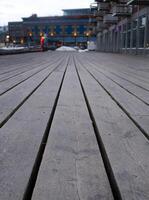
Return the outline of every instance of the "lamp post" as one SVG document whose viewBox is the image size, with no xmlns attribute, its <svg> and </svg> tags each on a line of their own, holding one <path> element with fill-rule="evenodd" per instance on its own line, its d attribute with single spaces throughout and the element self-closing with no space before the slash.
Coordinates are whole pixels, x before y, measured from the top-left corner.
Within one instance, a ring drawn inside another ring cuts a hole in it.
<svg viewBox="0 0 149 200">
<path fill-rule="evenodd" d="M 52 33 L 51 31 L 50 36 L 53 37 L 54 35 L 53 31 Z"/>
<path fill-rule="evenodd" d="M 75 38 L 75 45 L 77 46 L 76 38 L 77 36 L 77 32 L 73 32 L 75 33 L 73 34 Z"/>
<path fill-rule="evenodd" d="M 50 46 L 53 46 L 54 44 L 53 39 L 51 39 L 52 38 L 54 37 L 54 32 L 52 32 L 54 31 L 50 32 L 50 37 L 51 37 L 50 40 Z"/>
<path fill-rule="evenodd" d="M 8 48 L 10 40 L 10 35 L 6 35 L 6 38 L 5 39 L 7 48 Z"/>
<path fill-rule="evenodd" d="M 87 40 L 86 44 L 88 45 L 88 39 L 90 35 L 90 32 L 89 31 L 85 33 L 85 34 L 87 38 Z"/>
<path fill-rule="evenodd" d="M 32 32 L 29 32 L 28 35 L 29 36 L 28 39 L 28 46 L 30 47 L 31 40 L 32 34 Z"/>
<path fill-rule="evenodd" d="M 90 35 L 90 33 L 89 32 L 86 32 L 87 41 L 88 43 L 88 39 Z"/>
<path fill-rule="evenodd" d="M 23 37 L 20 41 L 20 42 L 23 46 L 24 43 L 24 41 Z"/>
</svg>

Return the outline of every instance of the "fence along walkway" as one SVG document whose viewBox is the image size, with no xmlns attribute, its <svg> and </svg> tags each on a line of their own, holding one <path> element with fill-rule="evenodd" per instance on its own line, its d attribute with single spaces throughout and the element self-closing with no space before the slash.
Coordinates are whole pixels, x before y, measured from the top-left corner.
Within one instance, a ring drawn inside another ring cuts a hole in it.
<svg viewBox="0 0 149 200">
<path fill-rule="evenodd" d="M 148 100 L 149 76 L 147 64 L 149 59 L 142 60 L 143 66 L 132 57 L 107 54 L 87 53 L 81 54 L 72 52 L 68 53 L 62 52 L 47 52 L 43 53 L 25 54 L 25 59 L 20 55 L 13 55 L 12 59 L 15 64 L 10 63 L 11 56 L 7 56 L 7 61 L 1 56 L 0 73 L 0 92 L 1 90 L 0 102 L 0 200 L 27 200 L 31 199 L 36 200 L 50 199 L 55 200 L 93 200 L 97 199 L 112 200 L 133 200 L 149 200 L 149 141 L 149 128 L 148 124 L 149 115 Z M 131 68 L 131 66 L 134 60 L 134 64 Z"/>
</svg>

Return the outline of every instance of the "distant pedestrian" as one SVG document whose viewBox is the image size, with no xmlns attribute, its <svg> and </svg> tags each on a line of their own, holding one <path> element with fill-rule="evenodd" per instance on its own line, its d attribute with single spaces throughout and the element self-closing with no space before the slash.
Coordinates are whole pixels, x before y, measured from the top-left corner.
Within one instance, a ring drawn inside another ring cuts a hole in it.
<svg viewBox="0 0 149 200">
<path fill-rule="evenodd" d="M 45 39 L 43 35 L 40 40 L 41 50 L 44 51 L 44 45 Z"/>
</svg>

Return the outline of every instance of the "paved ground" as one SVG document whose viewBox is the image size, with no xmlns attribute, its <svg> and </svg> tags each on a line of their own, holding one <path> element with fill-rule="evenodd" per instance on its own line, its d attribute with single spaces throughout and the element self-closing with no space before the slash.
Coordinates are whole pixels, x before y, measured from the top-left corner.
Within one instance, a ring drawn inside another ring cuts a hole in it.
<svg viewBox="0 0 149 200">
<path fill-rule="evenodd" d="M 41 53 L 36 53 L 5 56 L 0 56 L 0 168 L 0 200 L 102 200 L 149 200 L 149 195 L 149 85 L 149 58 L 144 58 L 121 55 L 100 53 L 48 52 Z"/>
</svg>

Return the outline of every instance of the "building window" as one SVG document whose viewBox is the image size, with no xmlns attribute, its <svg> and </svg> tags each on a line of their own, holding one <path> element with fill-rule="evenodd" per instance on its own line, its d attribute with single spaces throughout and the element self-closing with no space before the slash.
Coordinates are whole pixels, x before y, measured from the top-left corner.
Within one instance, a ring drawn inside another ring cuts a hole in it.
<svg viewBox="0 0 149 200">
<path fill-rule="evenodd" d="M 133 29 L 136 29 L 137 28 L 138 20 L 139 19 L 134 19 L 133 24 Z"/>
<path fill-rule="evenodd" d="M 129 30 L 127 33 L 127 48 L 130 48 L 131 35 L 131 31 Z"/>
<path fill-rule="evenodd" d="M 126 30 L 127 32 L 126 24 L 123 25 L 122 39 L 122 48 L 126 48 L 126 35 L 127 37 L 126 32 L 127 34 Z"/>
<path fill-rule="evenodd" d="M 133 31 L 132 35 L 133 35 L 132 47 L 135 48 L 137 45 L 137 29 L 138 19 L 135 19 L 133 22 L 133 30 L 131 31 Z"/>
<path fill-rule="evenodd" d="M 146 29 L 147 27 L 146 32 L 146 41 L 147 39 L 146 43 L 146 47 L 149 48 L 149 14 L 148 16 L 146 16 L 147 23 L 146 24 L 147 26 Z"/>
<path fill-rule="evenodd" d="M 141 18 L 140 16 L 140 21 L 139 25 L 144 27 L 145 25 L 146 27 L 146 16 L 142 16 Z"/>
<path fill-rule="evenodd" d="M 145 28 L 140 28 L 139 33 L 139 47 L 144 47 L 144 40 Z"/>
<path fill-rule="evenodd" d="M 146 17 L 144 16 L 143 16 L 139 18 L 139 47 L 142 48 L 144 47 L 145 31 L 146 21 Z"/>
<path fill-rule="evenodd" d="M 126 32 L 123 32 L 122 37 L 123 35 L 122 40 L 122 48 L 125 48 L 126 46 Z"/>
<path fill-rule="evenodd" d="M 135 28 L 133 31 L 133 36 L 132 47 L 135 48 L 136 46 L 136 41 L 137 43 L 136 36 L 137 32 Z"/>
<path fill-rule="evenodd" d="M 131 38 L 131 22 L 128 22 L 127 27 L 127 48 L 130 48 Z"/>
</svg>

